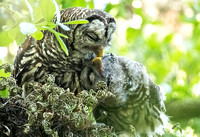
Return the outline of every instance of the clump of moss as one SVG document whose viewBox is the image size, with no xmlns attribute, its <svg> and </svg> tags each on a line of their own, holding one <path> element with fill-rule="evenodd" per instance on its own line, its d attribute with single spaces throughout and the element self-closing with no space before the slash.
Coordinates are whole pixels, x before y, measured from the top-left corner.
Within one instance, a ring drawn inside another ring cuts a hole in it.
<svg viewBox="0 0 200 137">
<path fill-rule="evenodd" d="M 86 137 L 101 136 L 116 136 L 111 127 L 101 124 L 96 123 L 92 113 L 92 110 L 96 105 L 100 101 L 106 97 L 104 96 L 110 96 L 110 94 L 105 88 L 107 87 L 103 85 L 104 89 L 99 89 L 100 92 L 96 92 L 92 90 L 88 91 L 84 90 L 75 95 L 68 89 L 66 90 L 58 86 L 54 83 L 55 79 L 53 75 L 48 75 L 44 77 L 45 84 L 43 84 L 33 81 L 25 83 L 22 87 L 17 86 L 14 78 L 10 77 L 4 78 L 3 76 L 0 80 L 0 92 L 8 87 L 9 94 L 9 98 L 5 99 L 0 97 L 0 136 L 35 136 L 33 137 L 50 136 L 54 137 L 63 136 L 72 136 L 76 137 L 81 136 L 81 137 L 88 136 Z M 0 68 L 5 70 L 7 72 L 12 72 L 12 66 L 7 64 L 0 67 Z"/>
</svg>

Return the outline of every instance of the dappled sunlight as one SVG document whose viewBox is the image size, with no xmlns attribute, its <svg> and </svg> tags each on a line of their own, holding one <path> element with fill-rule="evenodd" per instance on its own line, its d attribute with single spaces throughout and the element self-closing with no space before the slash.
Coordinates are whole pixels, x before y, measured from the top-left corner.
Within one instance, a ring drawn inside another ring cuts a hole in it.
<svg viewBox="0 0 200 137">
<path fill-rule="evenodd" d="M 184 131 L 183 129 L 183 134 L 188 137 L 198 137 L 197 134 L 194 133 L 194 129 L 190 128 L 192 127 L 187 127 Z"/>
<path fill-rule="evenodd" d="M 134 0 L 132 3 L 133 8 L 142 8 L 142 4 L 141 0 Z"/>
<path fill-rule="evenodd" d="M 190 18 L 194 16 L 194 12 L 193 9 L 192 9 L 188 7 L 184 8 L 184 14 L 185 16 Z"/>
<path fill-rule="evenodd" d="M 185 84 L 185 81 L 187 76 L 186 72 L 183 70 L 178 70 L 177 73 L 177 77 L 176 75 L 177 79 L 177 85 L 182 86 L 186 85 Z"/>
<path fill-rule="evenodd" d="M 200 95 L 200 81 L 194 85 L 192 89 L 192 92 L 195 97 L 199 97 Z"/>
<path fill-rule="evenodd" d="M 161 25 L 146 24 L 145 26 L 144 24 L 143 34 L 144 38 L 148 38 L 154 34 L 158 35 L 157 36 L 157 40 L 159 41 L 163 41 L 166 36 L 171 34 L 172 32 L 168 29 L 165 27 L 164 27 Z"/>
<path fill-rule="evenodd" d="M 18 52 L 19 47 L 16 42 L 15 40 L 14 42 L 10 44 L 8 48 L 9 48 L 9 51 L 12 56 L 16 56 L 17 54 L 17 50 Z"/>
<path fill-rule="evenodd" d="M 161 86 L 164 92 L 165 91 L 167 93 L 171 92 L 172 90 L 171 84 L 170 86 L 168 83 L 162 83 Z"/>
<path fill-rule="evenodd" d="M 172 43 L 176 49 L 181 51 L 182 52 L 186 52 L 186 48 L 185 50 L 183 43 L 183 39 L 182 36 L 177 34 L 178 35 L 175 35 L 172 41 Z"/>
<path fill-rule="evenodd" d="M 200 21 L 200 14 L 199 12 L 196 16 L 196 19 L 199 23 Z"/>
<path fill-rule="evenodd" d="M 144 26 L 143 32 L 143 36 L 146 38 L 150 37 L 152 34 L 157 32 L 158 30 L 158 26 L 156 25 L 150 24 L 148 24 Z"/>
<path fill-rule="evenodd" d="M 7 47 L 0 47 L 0 59 L 2 59 L 6 57 L 8 52 L 8 51 Z"/>
<path fill-rule="evenodd" d="M 143 19 L 142 18 L 140 15 L 133 15 L 133 17 L 131 23 L 131 27 L 135 29 L 140 29 L 142 24 Z"/>
</svg>

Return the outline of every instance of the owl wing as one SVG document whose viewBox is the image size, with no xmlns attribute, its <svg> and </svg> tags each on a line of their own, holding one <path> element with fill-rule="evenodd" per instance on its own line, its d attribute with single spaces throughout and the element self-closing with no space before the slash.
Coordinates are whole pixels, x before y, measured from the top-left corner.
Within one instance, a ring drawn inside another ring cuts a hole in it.
<svg viewBox="0 0 200 137">
<path fill-rule="evenodd" d="M 157 106 L 157 108 L 164 112 L 166 111 L 164 103 L 164 101 L 162 93 L 160 87 L 154 83 L 150 78 L 149 81 L 149 86 L 150 96 L 150 100 L 153 105 Z"/>
<path fill-rule="evenodd" d="M 149 93 L 146 94 L 149 96 L 149 102 L 150 102 L 152 106 L 156 106 L 159 110 L 165 112 L 165 108 L 163 96 L 161 90 L 159 86 L 157 85 L 150 79 L 145 67 L 140 63 L 136 62 L 124 57 L 119 57 L 121 56 L 117 57 L 121 65 L 122 67 L 123 65 L 124 70 L 127 72 L 126 77 L 130 77 L 128 83 L 129 83 L 133 82 L 134 84 L 128 86 L 131 87 L 134 89 L 140 89 L 137 87 L 144 87 L 142 90 L 145 88 L 148 89 Z M 138 90 L 137 92 L 139 92 Z"/>
<path fill-rule="evenodd" d="M 41 68 L 42 65 L 40 60 L 38 57 L 37 49 L 36 48 L 33 43 L 34 43 L 34 38 L 33 38 L 30 36 L 28 36 L 25 41 L 21 46 L 18 51 L 17 55 L 14 62 L 14 69 L 11 75 L 13 77 L 17 80 L 17 84 L 20 86 L 25 82 L 32 80 L 35 80 L 36 76 L 35 77 L 36 72 L 38 75 L 42 75 L 44 73 L 40 71 L 42 70 L 37 68 Z"/>
<path fill-rule="evenodd" d="M 21 61 L 23 57 L 24 53 L 30 46 L 31 41 L 32 37 L 30 36 L 29 35 L 19 49 L 17 53 L 17 56 L 15 57 L 14 64 L 14 69 L 11 74 L 11 76 L 17 79 L 20 77 L 21 73 L 22 73 L 24 72 L 22 71 L 26 69 L 24 67 L 26 66 L 22 66 Z M 19 80 L 18 83 L 20 83 Z"/>
</svg>

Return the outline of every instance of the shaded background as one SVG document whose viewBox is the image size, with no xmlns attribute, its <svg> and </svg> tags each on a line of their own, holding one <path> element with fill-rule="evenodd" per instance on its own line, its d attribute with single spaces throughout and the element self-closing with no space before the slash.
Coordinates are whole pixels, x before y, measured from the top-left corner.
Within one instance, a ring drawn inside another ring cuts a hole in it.
<svg viewBox="0 0 200 137">
<path fill-rule="evenodd" d="M 106 11 L 116 18 L 117 26 L 117 30 L 112 39 L 112 47 L 106 50 L 107 52 L 111 52 L 116 55 L 120 55 L 128 57 L 145 65 L 150 76 L 157 84 L 161 85 L 166 94 L 166 98 L 167 114 L 169 115 L 172 122 L 169 126 L 169 133 L 164 136 L 177 136 L 181 134 L 180 129 L 182 129 L 182 135 L 185 136 L 196 137 L 200 136 L 200 67 L 199 63 L 200 55 L 200 5 L 200 1 L 196 0 L 141 0 L 72 0 L 56 0 L 62 9 L 65 8 L 79 6 L 84 7 L 101 9 Z M 0 64 L 7 62 L 13 64 L 14 58 L 17 52 L 18 47 L 20 43 L 15 41 L 9 40 L 9 35 L 15 35 L 13 34 L 5 35 L 2 26 L 10 24 L 10 22 L 14 22 L 14 20 L 10 19 L 10 13 L 7 13 L 5 7 L 0 6 Z M 28 9 L 24 1 L 25 0 L 10 0 L 10 6 L 15 10 L 26 16 L 29 15 Z M 36 7 L 39 1 L 40 0 L 29 0 L 33 8 Z M 9 74 L 5 74 L 0 69 L 0 76 L 9 76 Z M 7 96 L 7 93 L 0 93 L 4 96 Z M 1 3 L 6 1 L 0 0 Z M 171 128 L 175 125 L 174 129 Z M 180 127 L 178 123 L 182 126 Z"/>
</svg>

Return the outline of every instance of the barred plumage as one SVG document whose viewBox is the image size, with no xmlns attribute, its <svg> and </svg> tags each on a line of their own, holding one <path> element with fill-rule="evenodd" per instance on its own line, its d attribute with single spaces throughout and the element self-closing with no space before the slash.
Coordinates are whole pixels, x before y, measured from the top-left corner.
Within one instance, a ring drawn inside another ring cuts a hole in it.
<svg viewBox="0 0 200 137">
<path fill-rule="evenodd" d="M 101 80 L 107 82 L 108 90 L 116 96 L 107 98 L 104 102 L 99 103 L 94 110 L 94 115 L 97 121 L 98 122 L 102 122 L 106 124 L 114 127 L 117 132 L 126 133 L 133 136 L 133 134 L 136 136 L 146 137 L 157 136 L 162 135 L 168 121 L 168 118 L 165 114 L 165 107 L 163 99 L 162 94 L 159 87 L 150 79 L 145 68 L 141 64 L 126 58 L 125 57 L 115 56 L 111 54 L 105 54 L 102 59 L 103 71 L 101 75 L 97 72 L 95 66 L 91 65 L 86 66 L 82 72 L 81 79 L 83 81 L 83 85 L 88 89 L 93 88 L 95 89 L 97 83 Z M 135 132 L 131 131 L 135 128 Z"/>
<path fill-rule="evenodd" d="M 69 88 L 73 91 L 77 90 L 79 86 L 79 74 L 82 69 L 82 65 L 86 60 L 90 60 L 94 58 L 96 53 L 97 57 L 100 51 L 101 53 L 104 47 L 108 46 L 111 39 L 111 36 L 114 31 L 116 26 L 115 21 L 113 17 L 107 13 L 99 10 L 82 8 L 77 7 L 66 9 L 61 11 L 61 22 L 65 22 L 80 19 L 85 19 L 90 20 L 88 24 L 77 25 L 77 24 L 67 26 L 72 30 L 68 31 L 63 30 L 59 25 L 55 30 L 66 35 L 69 39 L 62 38 L 66 45 L 69 51 L 69 56 L 67 56 L 62 49 L 53 33 L 46 31 L 43 32 L 44 36 L 42 40 L 36 40 L 30 36 L 27 37 L 25 41 L 20 48 L 16 57 L 14 65 L 13 77 L 17 79 L 17 84 L 21 85 L 27 81 L 33 80 L 38 81 L 42 83 L 43 81 L 42 77 L 47 74 L 51 74 L 55 76 L 56 82 L 58 85 L 64 88 Z M 56 22 L 56 17 L 54 17 L 53 21 Z"/>
</svg>

